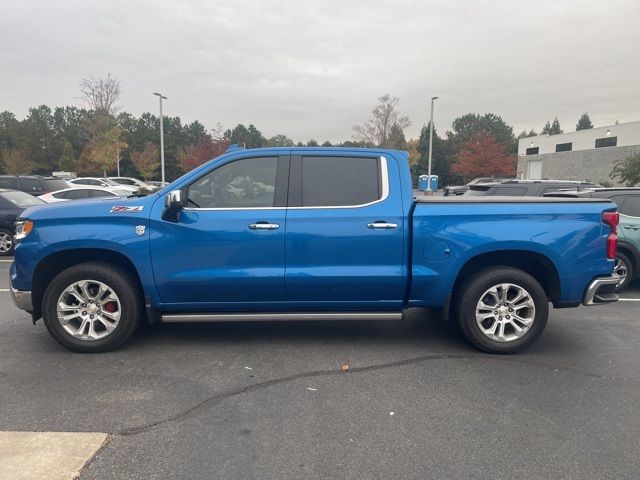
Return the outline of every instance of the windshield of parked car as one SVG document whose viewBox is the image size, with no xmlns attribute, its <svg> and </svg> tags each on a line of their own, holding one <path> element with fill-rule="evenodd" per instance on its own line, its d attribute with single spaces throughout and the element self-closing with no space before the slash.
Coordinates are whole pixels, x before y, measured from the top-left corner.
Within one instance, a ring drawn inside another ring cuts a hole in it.
<svg viewBox="0 0 640 480">
<path fill-rule="evenodd" d="M 20 208 L 25 208 L 46 203 L 42 200 L 29 194 L 23 192 L 17 191 L 10 191 L 1 193 L 2 197 Z"/>
</svg>

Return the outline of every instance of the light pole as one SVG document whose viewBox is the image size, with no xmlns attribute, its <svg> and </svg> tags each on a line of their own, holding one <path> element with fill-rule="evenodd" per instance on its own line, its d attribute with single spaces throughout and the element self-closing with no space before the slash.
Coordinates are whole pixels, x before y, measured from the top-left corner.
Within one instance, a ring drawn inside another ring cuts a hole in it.
<svg viewBox="0 0 640 480">
<path fill-rule="evenodd" d="M 160 93 L 154 92 L 153 94 L 159 97 L 159 102 L 160 124 L 160 140 L 161 162 L 161 181 L 163 185 L 165 182 L 165 171 L 164 150 L 163 127 L 163 121 L 162 104 L 163 99 L 168 99 Z"/>
<path fill-rule="evenodd" d="M 429 145 L 428 168 L 428 188 L 429 192 L 433 193 L 431 189 L 431 182 L 432 160 L 432 154 L 433 132 L 433 128 L 434 106 L 434 101 L 440 97 L 435 96 L 431 98 L 431 103 L 430 126 Z"/>
</svg>

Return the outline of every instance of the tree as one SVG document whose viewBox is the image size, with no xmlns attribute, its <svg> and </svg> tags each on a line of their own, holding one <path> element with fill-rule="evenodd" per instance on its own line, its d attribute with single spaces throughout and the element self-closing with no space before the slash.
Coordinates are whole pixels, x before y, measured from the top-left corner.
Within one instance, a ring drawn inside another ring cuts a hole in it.
<svg viewBox="0 0 640 480">
<path fill-rule="evenodd" d="M 514 155 L 508 153 L 503 145 L 490 133 L 485 133 L 479 132 L 470 140 L 464 144 L 452 166 L 452 171 L 462 176 L 465 180 L 469 180 L 475 177 L 481 176 L 498 175 L 515 175 L 516 171 L 516 159 Z"/>
<path fill-rule="evenodd" d="M 430 173 L 438 175 L 440 185 L 448 184 L 453 180 L 450 167 L 451 161 L 451 152 L 449 142 L 444 140 L 439 136 L 436 128 L 434 126 L 433 133 L 432 169 Z M 416 149 L 419 156 L 415 166 L 412 170 L 415 180 L 420 175 L 428 173 L 429 138 L 430 134 L 430 123 L 422 128 L 417 142 Z"/>
<path fill-rule="evenodd" d="M 499 143 L 503 144 L 509 153 L 517 153 L 517 142 L 513 133 L 513 128 L 506 123 L 500 116 L 493 113 L 479 114 L 469 113 L 455 119 L 452 123 L 452 130 L 447 132 L 446 134 L 449 147 L 452 152 L 458 152 L 463 144 L 469 141 L 480 132 L 491 133 Z"/>
<path fill-rule="evenodd" d="M 593 125 L 588 114 L 589 113 L 584 112 L 580 117 L 576 126 L 576 131 L 584 130 L 593 128 Z"/>
<path fill-rule="evenodd" d="M 112 77 L 109 72 L 106 78 L 96 78 L 92 77 L 80 80 L 80 88 L 85 101 L 92 110 L 100 115 L 115 116 L 121 108 L 117 103 L 120 99 L 122 92 L 120 82 Z"/>
<path fill-rule="evenodd" d="M 541 132 L 541 134 L 554 135 L 563 133 L 563 130 L 561 129 L 558 117 L 555 117 L 552 123 L 548 121 L 546 123 L 543 128 Z"/>
<path fill-rule="evenodd" d="M 403 131 L 398 125 L 394 123 L 391 127 L 389 133 L 388 139 L 386 143 L 386 147 L 401 150 L 406 150 L 407 146 L 407 142 Z"/>
<path fill-rule="evenodd" d="M 69 141 L 65 141 L 62 154 L 58 162 L 58 166 L 61 171 L 75 172 L 77 167 L 77 159 L 74 153 L 73 146 Z"/>
<path fill-rule="evenodd" d="M 112 171 L 116 168 L 119 155 L 121 150 L 123 150 L 128 146 L 122 137 L 122 131 L 118 125 L 105 132 L 96 132 L 88 144 L 89 148 L 88 152 L 89 158 L 88 164 L 94 169 L 106 176 L 108 171 Z"/>
<path fill-rule="evenodd" d="M 270 138 L 267 142 L 267 146 L 274 147 L 290 147 L 294 146 L 294 142 L 287 136 L 282 134 L 279 134 Z"/>
<path fill-rule="evenodd" d="M 307 143 L 306 146 L 311 147 L 315 147 L 319 146 L 318 142 L 314 139 L 310 139 Z"/>
<path fill-rule="evenodd" d="M 202 136 L 197 145 L 179 149 L 177 157 L 184 172 L 190 171 L 208 161 L 222 154 L 228 148 L 229 141 L 226 137 L 214 138 L 210 136 Z"/>
<path fill-rule="evenodd" d="M 247 129 L 243 124 L 239 124 L 232 130 L 228 130 L 223 134 L 230 144 L 237 144 L 246 148 L 259 148 L 267 145 L 267 141 L 260 131 L 251 123 Z"/>
<path fill-rule="evenodd" d="M 525 130 L 524 130 L 519 134 L 517 138 L 519 139 L 522 138 L 526 138 L 535 136 L 539 135 L 535 132 L 536 131 L 532 129 L 528 132 Z"/>
<path fill-rule="evenodd" d="M 388 147 L 390 133 L 394 125 L 402 131 L 411 124 L 409 118 L 398 111 L 399 102 L 399 98 L 386 93 L 386 94 L 378 98 L 379 104 L 372 110 L 371 115 L 363 124 L 353 126 L 354 133 L 353 138 L 364 143 L 369 146 L 382 147 Z"/>
<path fill-rule="evenodd" d="M 157 174 L 160 167 L 160 161 L 159 150 L 154 143 L 149 142 L 141 152 L 132 152 L 130 157 L 133 164 L 145 181 L 154 178 Z"/>
<path fill-rule="evenodd" d="M 618 178 L 628 186 L 634 186 L 640 183 L 640 152 L 637 152 L 632 155 L 616 163 L 610 175 L 610 178 L 614 179 Z"/>
<path fill-rule="evenodd" d="M 10 175 L 25 174 L 32 173 L 36 165 L 32 161 L 28 160 L 24 151 L 17 147 L 10 148 L 4 147 L 0 151 L 0 165 L 4 173 Z"/>
</svg>

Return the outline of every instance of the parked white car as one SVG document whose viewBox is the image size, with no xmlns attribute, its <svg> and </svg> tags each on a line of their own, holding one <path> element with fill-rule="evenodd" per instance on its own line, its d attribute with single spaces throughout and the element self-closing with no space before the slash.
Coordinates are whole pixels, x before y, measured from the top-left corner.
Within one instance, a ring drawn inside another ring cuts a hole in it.
<svg viewBox="0 0 640 480">
<path fill-rule="evenodd" d="M 124 196 L 130 195 L 132 193 L 127 190 L 109 189 L 101 187 L 77 186 L 48 193 L 40 196 L 41 199 L 48 203 L 51 203 L 79 199 L 98 198 Z"/>
<path fill-rule="evenodd" d="M 141 180 L 131 177 L 109 177 L 109 179 L 121 185 L 125 185 L 134 187 L 138 187 L 139 189 L 152 190 L 156 190 L 159 188 Z"/>
<path fill-rule="evenodd" d="M 119 184 L 108 178 L 90 177 L 82 177 L 79 178 L 67 180 L 67 182 L 71 187 L 84 186 L 99 187 L 106 188 L 112 190 L 124 190 L 130 193 L 138 192 L 139 188 L 134 186 L 124 185 Z"/>
</svg>

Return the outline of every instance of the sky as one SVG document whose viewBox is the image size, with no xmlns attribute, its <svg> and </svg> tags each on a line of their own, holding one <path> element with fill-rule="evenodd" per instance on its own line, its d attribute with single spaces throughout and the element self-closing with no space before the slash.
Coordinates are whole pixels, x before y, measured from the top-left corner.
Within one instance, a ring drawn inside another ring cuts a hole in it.
<svg viewBox="0 0 640 480">
<path fill-rule="evenodd" d="M 386 0 L 244 0 L 172 1 L 164 0 L 54 1 L 0 0 L 0 111 L 10 110 L 23 119 L 31 106 L 83 106 L 78 85 L 82 78 L 112 75 L 123 84 L 122 108 L 134 114 L 158 110 L 156 90 L 168 97 L 164 104 L 165 115 L 178 116 L 186 123 L 198 119 L 209 129 L 220 123 L 225 128 L 252 123 L 268 137 L 281 133 L 297 140 L 340 141 L 352 139 L 352 125 L 365 121 L 380 95 L 388 92 L 400 98 L 400 108 L 413 122 L 405 131 L 407 138 L 415 138 L 429 117 L 429 97 L 437 96 L 434 125 L 441 134 L 450 128 L 453 119 L 468 112 L 500 114 L 516 131 L 537 129 L 557 115 L 565 131 L 573 131 L 580 113 L 588 111 L 595 126 L 640 120 L 640 0 L 563 0 L 528 2 L 512 0 Z"/>
</svg>

